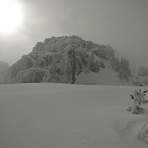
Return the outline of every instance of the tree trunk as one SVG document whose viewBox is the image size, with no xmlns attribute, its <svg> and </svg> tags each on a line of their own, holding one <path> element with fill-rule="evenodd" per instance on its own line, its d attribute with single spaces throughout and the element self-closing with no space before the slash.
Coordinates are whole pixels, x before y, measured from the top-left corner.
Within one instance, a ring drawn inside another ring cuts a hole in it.
<svg viewBox="0 0 148 148">
<path fill-rule="evenodd" d="M 74 84 L 75 84 L 76 78 L 76 61 L 75 50 L 73 49 L 72 48 L 71 55 L 72 58 L 71 61 L 72 75 L 72 79 L 71 83 Z"/>
</svg>

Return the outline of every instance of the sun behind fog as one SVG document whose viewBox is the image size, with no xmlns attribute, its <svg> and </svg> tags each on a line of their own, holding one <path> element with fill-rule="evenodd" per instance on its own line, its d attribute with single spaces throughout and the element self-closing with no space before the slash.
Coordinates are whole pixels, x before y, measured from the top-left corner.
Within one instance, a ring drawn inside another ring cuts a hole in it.
<svg viewBox="0 0 148 148">
<path fill-rule="evenodd" d="M 23 19 L 23 15 L 22 8 L 19 2 L 19 0 L 0 0 L 0 34 L 10 34 L 15 32 L 18 31 L 19 27 L 21 27 Z"/>
</svg>

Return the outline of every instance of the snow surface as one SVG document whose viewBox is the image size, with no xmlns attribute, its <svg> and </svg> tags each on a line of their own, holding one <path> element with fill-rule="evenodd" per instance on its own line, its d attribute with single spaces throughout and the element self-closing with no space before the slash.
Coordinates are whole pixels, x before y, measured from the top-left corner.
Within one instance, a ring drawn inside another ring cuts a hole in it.
<svg viewBox="0 0 148 148">
<path fill-rule="evenodd" d="M 41 84 L 22 84 L 0 85 L 0 148 L 147 148 L 148 145 L 138 139 L 139 132 L 148 119 L 147 113 L 140 115 L 132 115 L 126 111 L 130 101 L 129 95 L 136 87 L 111 86 L 75 85 L 53 84 L 39 83 Z"/>
</svg>

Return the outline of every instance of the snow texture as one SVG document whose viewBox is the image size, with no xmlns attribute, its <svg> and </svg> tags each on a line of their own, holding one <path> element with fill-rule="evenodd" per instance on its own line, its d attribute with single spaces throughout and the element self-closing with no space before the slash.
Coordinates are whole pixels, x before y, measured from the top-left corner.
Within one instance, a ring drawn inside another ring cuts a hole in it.
<svg viewBox="0 0 148 148">
<path fill-rule="evenodd" d="M 148 114 L 146 110 L 144 114 L 138 115 L 133 115 L 127 112 L 126 109 L 130 100 L 129 95 L 131 92 L 135 90 L 135 87 L 111 86 L 83 85 L 49 84 L 43 83 L 41 84 L 21 84 L 1 85 L 0 88 L 0 137 L 0 147 L 3 148 L 147 148 L 148 146 L 146 143 L 147 139 L 147 132 Z"/>
</svg>

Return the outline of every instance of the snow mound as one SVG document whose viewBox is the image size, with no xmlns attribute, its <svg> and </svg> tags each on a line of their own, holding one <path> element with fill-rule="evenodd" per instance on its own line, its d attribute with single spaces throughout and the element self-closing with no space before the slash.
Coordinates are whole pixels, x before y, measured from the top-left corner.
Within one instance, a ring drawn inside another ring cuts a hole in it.
<svg viewBox="0 0 148 148">
<path fill-rule="evenodd" d="M 140 128 L 139 135 L 138 136 L 140 140 L 148 144 L 148 121 L 147 121 L 143 123 Z"/>
<path fill-rule="evenodd" d="M 138 148 L 142 147 L 143 148 L 147 148 L 148 144 L 148 121 L 146 120 L 147 116 L 146 114 L 146 116 L 136 115 L 132 115 L 128 120 L 127 118 L 124 122 L 123 120 L 118 122 L 118 126 L 117 126 L 116 130 L 118 134 L 122 140 L 123 141 L 126 143 L 128 143 L 129 146 L 134 148 Z"/>
</svg>

